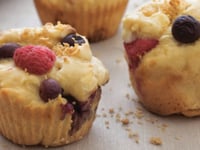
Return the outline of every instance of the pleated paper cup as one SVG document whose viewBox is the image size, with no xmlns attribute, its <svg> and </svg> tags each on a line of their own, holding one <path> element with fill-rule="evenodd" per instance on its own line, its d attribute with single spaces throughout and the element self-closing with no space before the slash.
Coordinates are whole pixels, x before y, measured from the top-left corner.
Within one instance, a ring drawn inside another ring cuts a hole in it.
<svg viewBox="0 0 200 150">
<path fill-rule="evenodd" d="M 113 36 L 117 31 L 121 21 L 121 19 L 123 15 L 128 2 L 128 0 L 103 0 L 99 1 L 95 0 L 51 0 L 48 1 L 44 0 L 34 0 L 38 13 L 42 23 L 44 24 L 48 22 L 51 22 L 55 24 L 60 20 L 62 24 L 63 23 L 69 24 L 76 28 L 78 32 L 79 33 L 85 36 L 89 39 L 90 42 L 96 42 L 102 40 L 104 40 Z"/>
<path fill-rule="evenodd" d="M 89 117 L 81 124 L 79 129 L 71 134 L 70 133 L 72 126 L 73 121 L 72 118 L 72 113 L 67 113 L 64 118 L 62 118 L 63 114 L 61 107 L 62 104 L 64 104 L 64 99 L 60 98 L 42 104 L 38 102 L 29 102 L 28 99 L 23 99 L 24 96 L 20 96 L 18 92 L 8 89 L 4 89 L 0 91 L 0 128 L 1 134 L 14 143 L 22 145 L 42 145 L 46 147 L 51 146 L 58 146 L 71 143 L 79 140 L 83 138 L 89 131 L 95 118 L 97 108 L 99 101 L 101 93 L 99 89 L 94 97 L 93 101 L 91 105 L 91 113 Z"/>
</svg>

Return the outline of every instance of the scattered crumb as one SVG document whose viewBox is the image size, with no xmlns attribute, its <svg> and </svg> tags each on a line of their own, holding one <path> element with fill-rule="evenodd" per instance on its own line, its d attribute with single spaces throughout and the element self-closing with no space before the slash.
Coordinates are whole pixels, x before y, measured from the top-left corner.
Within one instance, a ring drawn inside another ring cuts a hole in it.
<svg viewBox="0 0 200 150">
<path fill-rule="evenodd" d="M 130 122 L 128 118 L 125 118 L 121 120 L 121 123 L 124 125 L 128 125 Z"/>
<path fill-rule="evenodd" d="M 109 121 L 105 121 L 105 125 L 109 125 Z"/>
<path fill-rule="evenodd" d="M 103 113 L 103 117 L 106 118 L 107 116 L 107 114 L 105 113 Z"/>
<path fill-rule="evenodd" d="M 116 59 L 116 63 L 119 63 L 123 60 L 120 59 Z"/>
<path fill-rule="evenodd" d="M 125 116 L 129 116 L 134 114 L 134 112 L 130 111 L 129 111 L 125 113 Z"/>
<path fill-rule="evenodd" d="M 130 99 L 130 94 L 128 93 L 127 92 L 126 97 L 129 101 Z"/>
<path fill-rule="evenodd" d="M 122 125 L 122 129 L 126 132 L 127 132 L 127 137 L 130 139 L 134 140 L 137 145 L 140 141 L 139 140 L 139 133 L 133 132 L 133 129 L 132 124 L 138 123 L 136 124 L 140 125 L 143 125 L 143 123 L 147 123 L 148 122 L 154 125 L 163 131 L 164 131 L 167 129 L 168 125 L 164 123 L 160 123 L 158 119 L 152 118 L 146 118 L 144 112 L 143 108 L 139 106 L 134 110 L 126 110 L 122 107 L 121 106 L 117 108 L 112 108 L 112 107 L 107 109 L 103 108 L 101 108 L 101 113 L 96 116 L 99 117 L 104 118 L 104 122 L 106 130 L 107 129 L 112 129 L 110 125 L 111 125 L 109 121 L 110 121 L 111 118 L 115 119 L 117 123 Z M 155 145 L 162 145 L 163 143 L 160 137 L 152 137 L 149 139 L 149 143 Z M 126 98 L 132 100 L 131 96 L 127 93 L 126 96 Z M 179 140 L 181 138 L 175 137 L 173 137 L 177 140 Z M 134 101 L 136 101 L 135 98 Z"/>
<path fill-rule="evenodd" d="M 162 124 L 161 127 L 160 127 L 163 132 L 167 130 L 165 129 L 169 126 L 166 124 Z"/>
<path fill-rule="evenodd" d="M 105 121 L 106 128 L 109 129 L 110 129 L 109 124 L 110 124 L 109 121 Z"/>
<path fill-rule="evenodd" d="M 150 139 L 150 143 L 154 145 L 162 145 L 162 140 L 158 137 L 151 137 Z"/>
<path fill-rule="evenodd" d="M 137 109 L 135 113 L 135 118 L 136 116 L 139 120 L 140 119 L 144 117 L 143 111 L 139 109 Z"/>
<path fill-rule="evenodd" d="M 120 122 L 121 118 L 120 114 L 116 114 L 116 121 L 119 122 Z"/>
<path fill-rule="evenodd" d="M 150 124 L 155 124 L 158 120 L 157 119 L 149 118 L 147 119 L 146 120 L 146 121 L 152 123 Z"/>
<path fill-rule="evenodd" d="M 114 112 L 115 112 L 113 108 L 110 108 L 109 111 L 110 114 L 114 114 Z"/>
<path fill-rule="evenodd" d="M 129 137 L 130 139 L 134 139 L 136 143 L 139 143 L 139 134 L 137 133 L 135 133 L 131 131 L 129 133 Z"/>
</svg>

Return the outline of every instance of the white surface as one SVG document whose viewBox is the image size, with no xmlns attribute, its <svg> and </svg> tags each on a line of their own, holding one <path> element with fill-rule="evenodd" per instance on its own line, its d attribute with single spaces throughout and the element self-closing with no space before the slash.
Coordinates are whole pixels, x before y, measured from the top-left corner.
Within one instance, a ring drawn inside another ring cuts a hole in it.
<svg viewBox="0 0 200 150">
<path fill-rule="evenodd" d="M 110 81 L 103 89 L 103 95 L 98 110 L 98 114 L 102 117 L 97 117 L 89 134 L 81 141 L 68 145 L 56 148 L 59 150 L 181 150 L 198 150 L 200 141 L 200 118 L 198 117 L 189 119 L 181 116 L 160 117 L 150 113 L 143 109 L 137 102 L 132 100 L 137 98 L 133 91 L 128 85 L 130 84 L 128 74 L 127 64 L 124 59 L 123 52 L 123 47 L 121 37 L 121 31 L 119 28 L 119 32 L 111 39 L 97 43 L 91 45 L 94 55 L 101 59 L 110 72 Z M 0 30 L 19 27 L 34 26 L 39 26 L 40 23 L 32 1 L 28 0 L 0 0 Z M 121 116 L 121 118 L 125 118 L 125 112 L 130 112 L 128 111 L 136 112 L 138 107 L 142 109 L 144 116 L 140 119 L 131 115 L 127 116 L 131 122 L 129 125 L 122 125 L 122 123 L 116 121 L 116 117 L 117 111 Z M 7 150 L 19 150 L 26 149 L 30 150 L 41 149 L 46 149 L 42 147 L 26 147 L 24 148 L 11 143 L 2 137 L 0 135 L 0 149 Z M 139 135 L 139 143 L 136 143 L 134 139 L 130 139 L 126 130 L 127 128 Z M 151 137 L 160 137 L 163 143 L 161 146 L 152 145 L 149 141 Z M 132 10 L 143 1 L 134 0 L 130 0 L 130 2 L 126 13 Z M 113 118 L 109 113 L 109 108 L 113 108 L 115 112 Z M 155 120 L 154 124 L 147 120 Z M 109 125 L 106 125 L 105 122 L 109 122 Z M 122 111 L 118 111 L 120 107 Z"/>
</svg>

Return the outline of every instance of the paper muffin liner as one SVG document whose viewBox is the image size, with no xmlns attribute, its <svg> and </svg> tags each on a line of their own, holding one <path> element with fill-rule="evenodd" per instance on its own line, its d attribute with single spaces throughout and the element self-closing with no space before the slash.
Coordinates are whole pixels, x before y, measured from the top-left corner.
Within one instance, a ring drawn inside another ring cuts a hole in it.
<svg viewBox="0 0 200 150">
<path fill-rule="evenodd" d="M 89 39 L 90 42 L 95 42 L 106 39 L 113 36 L 117 31 L 121 21 L 121 19 L 123 15 L 128 2 L 128 0 L 126 0 L 96 1 L 92 5 L 89 1 L 69 2 L 62 1 L 55 3 L 51 1 L 39 0 L 35 0 L 35 5 L 38 11 L 38 13 L 43 24 L 47 22 L 51 22 L 55 24 L 57 21 L 61 21 L 63 23 L 69 24 L 76 28 L 78 32 L 79 33 L 85 36 Z"/>
<path fill-rule="evenodd" d="M 28 102 L 28 100 L 23 98 L 15 91 L 8 89 L 2 89 L 0 92 L 0 128 L 1 134 L 13 142 L 17 144 L 24 145 L 44 145 L 45 147 L 52 146 L 57 146 L 67 144 L 82 139 L 89 131 L 95 118 L 97 106 L 100 98 L 101 91 L 99 89 L 96 93 L 94 97 L 93 102 L 91 105 L 91 114 L 89 118 L 83 123 L 77 131 L 70 135 L 69 133 L 71 129 L 72 122 L 72 114 L 68 113 L 65 115 L 64 119 L 61 119 L 62 113 L 61 108 L 61 104 L 63 104 L 63 100 L 61 97 L 56 99 L 55 101 L 51 101 L 45 104 L 40 103 L 36 102 Z"/>
</svg>

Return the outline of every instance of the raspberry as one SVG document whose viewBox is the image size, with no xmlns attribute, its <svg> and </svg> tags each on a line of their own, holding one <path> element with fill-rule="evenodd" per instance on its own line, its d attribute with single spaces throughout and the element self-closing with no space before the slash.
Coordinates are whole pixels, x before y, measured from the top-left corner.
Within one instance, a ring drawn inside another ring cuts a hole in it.
<svg viewBox="0 0 200 150">
<path fill-rule="evenodd" d="M 128 54 L 129 63 L 129 67 L 134 70 L 137 68 L 140 62 L 141 58 L 145 53 L 149 51 L 153 48 L 158 44 L 158 40 L 154 39 L 138 39 L 130 43 L 124 43 L 124 46 L 126 50 L 127 56 Z"/>
<path fill-rule="evenodd" d="M 14 55 L 14 59 L 16 66 L 20 67 L 22 69 L 26 70 L 27 72 L 35 74 L 40 75 L 47 73 L 49 71 L 50 71 L 54 64 L 56 57 L 53 51 L 48 48 L 44 46 L 37 46 L 29 45 L 27 46 L 21 47 L 16 49 Z"/>
</svg>

